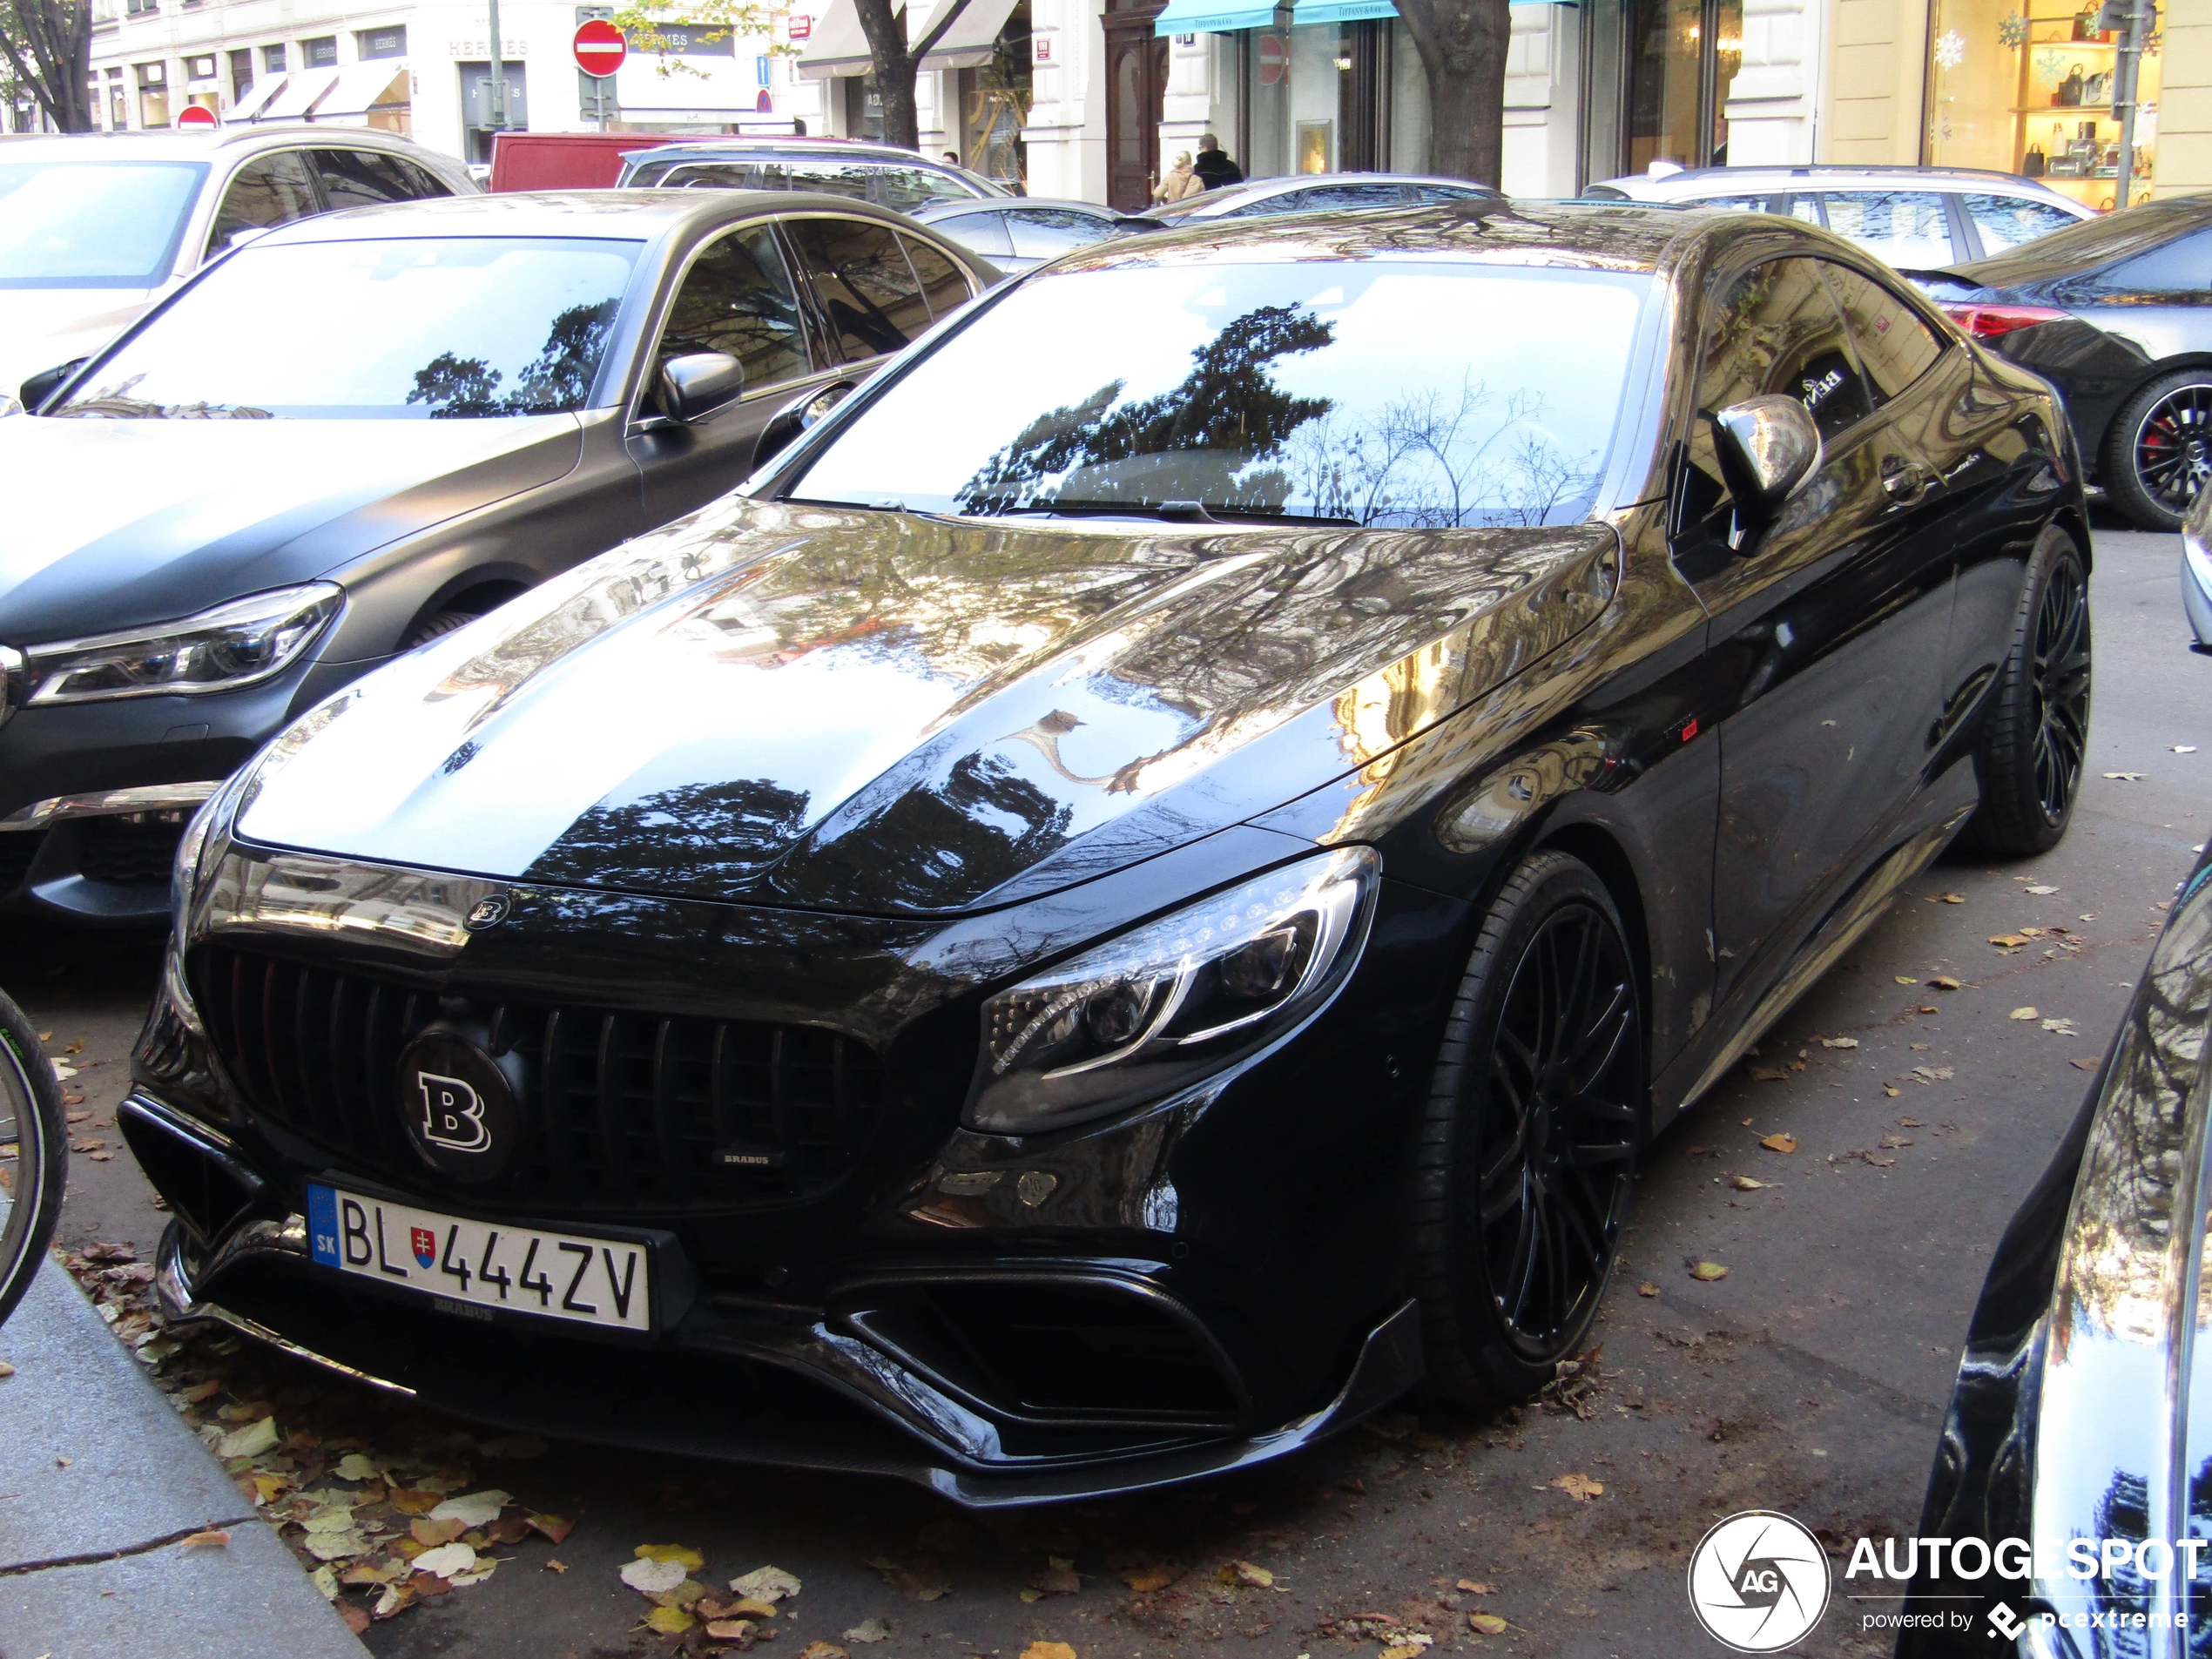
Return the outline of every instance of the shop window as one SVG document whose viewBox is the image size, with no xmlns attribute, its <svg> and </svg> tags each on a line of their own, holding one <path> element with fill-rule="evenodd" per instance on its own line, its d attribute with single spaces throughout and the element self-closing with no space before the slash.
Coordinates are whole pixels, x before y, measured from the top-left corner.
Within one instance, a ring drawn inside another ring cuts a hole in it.
<svg viewBox="0 0 2212 1659">
<path fill-rule="evenodd" d="M 1971 194 L 1961 197 L 1961 203 L 1975 226 L 1986 256 L 2044 236 L 2076 221 L 2076 216 L 2050 203 L 2008 196 Z"/>
<path fill-rule="evenodd" d="M 187 77 L 192 80 L 212 80 L 216 75 L 217 59 L 213 54 L 194 56 L 186 60 Z"/>
<path fill-rule="evenodd" d="M 1933 364 L 1944 348 L 1941 341 L 1902 298 L 1868 277 L 1839 265 L 1822 263 L 1877 402 L 1885 402 L 1899 395 Z"/>
<path fill-rule="evenodd" d="M 1897 191 L 1825 192 L 1824 199 L 1828 228 L 1863 246 L 1892 266 L 1907 270 L 1947 265 L 1962 256 L 1953 249 L 1944 196 L 1936 193 Z"/>
<path fill-rule="evenodd" d="M 1586 71 L 1586 145 L 1590 179 L 1646 172 L 1655 160 L 1687 167 L 1728 165 L 1726 105 L 1743 58 L 1743 0 L 1594 0 L 1583 8 L 1590 37 Z"/>
<path fill-rule="evenodd" d="M 357 31 L 357 57 L 363 60 L 402 57 L 408 53 L 407 31 L 404 24 Z"/>
<path fill-rule="evenodd" d="M 262 47 L 262 52 L 265 72 L 273 75 L 286 73 L 287 66 L 287 47 L 280 44 Z"/>
<path fill-rule="evenodd" d="M 145 128 L 168 127 L 170 120 L 165 64 L 155 63 L 136 65 L 136 77 L 138 91 L 140 125 Z"/>
<path fill-rule="evenodd" d="M 2118 199 L 2118 123 L 2112 111 L 2118 37 L 2095 30 L 2096 10 L 2049 0 L 1932 0 L 1929 25 L 1925 159 L 1930 164 L 1985 168 L 2038 178 L 2094 209 L 2111 209 Z M 2152 172 L 2163 59 L 2157 51 L 2147 51 L 2140 64 L 2132 201 L 2148 197 Z"/>
<path fill-rule="evenodd" d="M 252 49 L 239 49 L 228 52 L 228 64 L 232 86 L 233 104 L 242 102 L 247 96 L 255 80 Z"/>
<path fill-rule="evenodd" d="M 334 37 L 326 37 L 303 41 L 302 47 L 305 65 L 309 68 L 334 67 L 337 63 L 337 43 Z"/>
</svg>

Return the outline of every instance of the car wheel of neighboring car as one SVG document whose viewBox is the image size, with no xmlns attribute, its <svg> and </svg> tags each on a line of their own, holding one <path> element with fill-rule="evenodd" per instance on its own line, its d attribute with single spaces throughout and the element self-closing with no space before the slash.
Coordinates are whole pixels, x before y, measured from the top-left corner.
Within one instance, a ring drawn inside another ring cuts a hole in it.
<svg viewBox="0 0 2212 1659">
<path fill-rule="evenodd" d="M 401 642 L 400 651 L 409 651 L 478 620 L 482 613 L 467 611 L 449 610 L 436 613 L 415 626 Z"/>
<path fill-rule="evenodd" d="M 2043 533 L 2032 560 L 2010 649 L 1999 673 L 1986 726 L 1974 759 L 1982 800 L 1966 831 L 1968 842 L 1982 850 L 2006 856 L 2030 856 L 2047 851 L 2064 838 L 2084 774 L 2092 681 L 2092 648 L 2087 575 L 2079 549 L 2067 532 L 2051 525 Z"/>
<path fill-rule="evenodd" d="M 2177 531 L 2188 508 L 2212 474 L 2212 374 L 2201 368 L 2169 374 L 2143 388 L 2121 407 L 2107 439 L 2103 473 L 2109 499 L 2130 521 L 2147 530 Z"/>
<path fill-rule="evenodd" d="M 1581 861 L 1556 852 L 1527 859 L 1508 877 L 1486 919 L 1448 1021 L 1418 1147 L 1415 1177 L 1415 1285 L 1422 1312 L 1428 1382 L 1443 1395 L 1471 1403 L 1527 1399 L 1554 1377 L 1557 1361 L 1573 1357 L 1592 1323 L 1616 1258 L 1644 1124 L 1644 1054 L 1636 974 L 1616 909 L 1602 881 Z"/>
</svg>

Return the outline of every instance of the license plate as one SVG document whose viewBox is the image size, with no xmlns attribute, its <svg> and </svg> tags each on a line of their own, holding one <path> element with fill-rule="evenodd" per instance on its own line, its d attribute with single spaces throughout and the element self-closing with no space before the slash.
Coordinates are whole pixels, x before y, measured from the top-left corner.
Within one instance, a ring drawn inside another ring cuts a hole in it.
<svg viewBox="0 0 2212 1659">
<path fill-rule="evenodd" d="M 430 1297 L 440 1311 L 480 1319 L 500 1309 L 605 1327 L 650 1332 L 651 1329 L 651 1252 L 641 1244 L 481 1222 L 311 1184 L 307 1190 L 307 1227 L 312 1260 L 318 1264 L 388 1285 L 402 1285 Z"/>
</svg>

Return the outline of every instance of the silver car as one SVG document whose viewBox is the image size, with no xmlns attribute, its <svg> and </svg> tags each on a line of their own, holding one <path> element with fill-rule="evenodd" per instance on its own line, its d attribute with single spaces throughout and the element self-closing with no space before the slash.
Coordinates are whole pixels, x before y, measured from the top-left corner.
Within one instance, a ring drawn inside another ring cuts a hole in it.
<svg viewBox="0 0 2212 1659">
<path fill-rule="evenodd" d="M 2212 489 L 2201 489 L 2183 522 L 2181 581 L 2185 614 L 2195 636 L 2195 651 L 2212 656 Z"/>
<path fill-rule="evenodd" d="M 1624 176 L 1588 185 L 1583 196 L 1781 214 L 1827 227 L 1902 271 L 1935 268 L 1985 258 L 2094 215 L 2093 210 L 2051 188 L 2019 175 L 1962 168 L 1807 165 L 1713 167 Z"/>
<path fill-rule="evenodd" d="M 1153 207 L 1133 218 L 1137 225 L 1151 219 L 1176 226 L 1211 220 L 1334 209 L 1361 209 L 1453 201 L 1504 201 L 1502 194 L 1492 187 L 1460 179 L 1381 173 L 1347 172 L 1252 179 Z"/>
<path fill-rule="evenodd" d="M 0 153 L 0 409 L 28 376 L 92 354 L 212 257 L 242 239 L 330 210 L 478 192 L 459 161 L 381 131 L 299 125 L 146 134 L 98 134 L 10 141 Z"/>
</svg>

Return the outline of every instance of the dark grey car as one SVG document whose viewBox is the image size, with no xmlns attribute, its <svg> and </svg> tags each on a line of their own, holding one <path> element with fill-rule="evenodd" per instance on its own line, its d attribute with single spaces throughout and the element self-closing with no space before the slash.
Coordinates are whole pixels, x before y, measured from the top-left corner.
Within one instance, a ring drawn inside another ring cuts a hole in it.
<svg viewBox="0 0 2212 1659">
<path fill-rule="evenodd" d="M 334 214 L 273 232 L 216 263 L 24 414 L 0 420 L 0 473 L 11 482 L 11 511 L 0 525 L 0 911 L 37 909 L 86 920 L 152 921 L 166 914 L 169 855 L 190 809 L 284 724 L 341 685 L 421 641 L 462 626 L 555 573 L 723 495 L 783 437 L 999 275 L 958 246 L 882 209 L 833 197 L 714 191 L 478 196 Z"/>
</svg>

